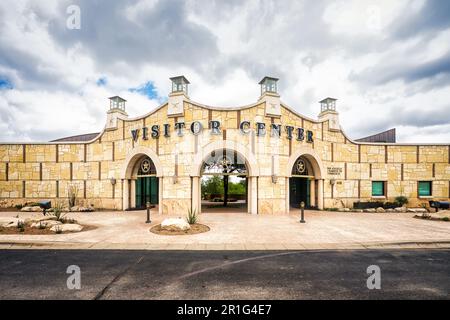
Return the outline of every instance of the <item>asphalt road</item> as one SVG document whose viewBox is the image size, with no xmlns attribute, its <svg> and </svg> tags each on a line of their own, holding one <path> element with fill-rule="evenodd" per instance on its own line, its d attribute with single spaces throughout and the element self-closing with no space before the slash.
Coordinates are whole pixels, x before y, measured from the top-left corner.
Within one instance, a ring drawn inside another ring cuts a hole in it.
<svg viewBox="0 0 450 320">
<path fill-rule="evenodd" d="M 450 285 L 450 250 L 429 250 L 417 250 L 305 251 L 301 252 L 285 251 L 270 252 L 264 251 L 253 252 L 237 251 L 164 251 L 70 250 L 0 250 L 0 299 L 282 299 L 449 299 Z M 81 271 L 81 290 L 68 290 L 66 281 L 69 276 L 66 272 L 69 265 L 78 265 Z M 368 277 L 367 267 L 371 265 L 378 265 L 381 271 L 381 289 L 368 290 L 366 282 Z"/>
</svg>

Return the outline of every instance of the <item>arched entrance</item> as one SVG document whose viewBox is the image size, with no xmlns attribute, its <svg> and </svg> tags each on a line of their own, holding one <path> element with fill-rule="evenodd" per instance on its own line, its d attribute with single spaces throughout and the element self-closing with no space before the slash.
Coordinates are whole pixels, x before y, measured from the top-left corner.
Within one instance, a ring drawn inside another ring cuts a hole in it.
<svg viewBox="0 0 450 320">
<path fill-rule="evenodd" d="M 248 174 L 245 160 L 237 151 L 222 149 L 210 153 L 203 163 L 201 171 L 201 211 L 204 212 L 230 211 L 235 212 L 248 212 Z"/>
<path fill-rule="evenodd" d="M 301 155 L 296 161 L 292 169 L 292 173 L 289 179 L 289 203 L 290 207 L 298 208 L 300 203 L 304 201 L 306 208 L 314 207 L 317 202 L 316 195 L 317 195 L 316 186 L 314 182 L 313 184 L 314 178 L 313 169 L 307 158 Z"/>
<path fill-rule="evenodd" d="M 145 147 L 144 147 L 137 147 L 130 152 L 122 167 L 121 176 L 123 188 L 123 209 L 142 209 L 146 207 L 146 203 L 149 202 L 157 207 L 160 214 L 162 210 L 161 202 L 162 200 L 162 178 L 163 174 L 162 170 L 162 166 L 157 155 L 150 149 Z"/>
<path fill-rule="evenodd" d="M 228 140 L 221 140 L 212 142 L 200 148 L 196 154 L 195 154 L 191 173 L 192 189 L 192 209 L 197 210 L 197 212 L 201 212 L 201 179 L 203 166 L 206 160 L 209 159 L 212 153 L 220 154 L 224 150 L 229 150 L 232 152 L 236 152 L 244 161 L 247 172 L 246 171 L 247 184 L 247 212 L 253 214 L 258 214 L 258 179 L 260 170 L 255 155 L 245 146 L 237 142 Z"/>
<path fill-rule="evenodd" d="M 147 156 L 142 156 L 136 163 L 133 171 L 135 174 L 131 176 L 135 183 L 135 209 L 142 209 L 146 208 L 146 203 L 150 203 L 152 205 L 158 205 L 159 203 L 158 194 L 159 196 L 159 190 L 158 179 L 156 176 L 156 169 L 154 164 L 152 160 Z"/>
<path fill-rule="evenodd" d="M 313 208 L 323 209 L 323 205 L 324 201 L 323 196 L 324 181 L 322 175 L 324 171 L 324 168 L 318 155 L 312 148 L 300 148 L 289 158 L 286 176 L 286 209 L 287 213 L 292 208 L 298 209 L 301 202 L 304 202 L 306 207 Z"/>
</svg>

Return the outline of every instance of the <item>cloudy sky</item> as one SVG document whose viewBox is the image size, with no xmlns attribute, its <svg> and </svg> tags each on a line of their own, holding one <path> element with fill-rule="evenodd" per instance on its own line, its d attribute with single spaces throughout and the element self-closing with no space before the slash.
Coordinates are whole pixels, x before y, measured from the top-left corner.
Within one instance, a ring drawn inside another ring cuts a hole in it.
<svg viewBox="0 0 450 320">
<path fill-rule="evenodd" d="M 319 111 L 318 101 L 329 96 L 337 98 L 342 127 L 351 138 L 357 138 L 395 127 L 400 142 L 450 142 L 450 0 L 362 0 L 224 1 L 126 0 L 122 1 L 64 0 L 1 0 L 0 5 L 0 141 L 47 141 L 65 136 L 100 131 L 104 126 L 109 96 L 119 95 L 128 100 L 127 110 L 131 118 L 146 113 L 166 100 L 170 86 L 169 77 L 183 74 L 191 81 L 190 96 L 192 100 L 215 106 L 238 106 L 255 102 L 259 95 L 258 81 L 265 75 L 280 77 L 279 88 L 283 101 L 304 115 L 316 118 Z M 75 22 L 71 5 L 80 7 L 81 29 L 67 28 Z"/>
</svg>

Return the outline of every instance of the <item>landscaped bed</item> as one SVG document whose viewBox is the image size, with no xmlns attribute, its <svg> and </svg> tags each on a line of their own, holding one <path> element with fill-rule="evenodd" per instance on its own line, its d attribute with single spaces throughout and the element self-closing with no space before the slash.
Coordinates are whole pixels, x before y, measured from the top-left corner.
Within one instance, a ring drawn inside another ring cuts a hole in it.
<svg viewBox="0 0 450 320">
<path fill-rule="evenodd" d="M 94 226 L 89 226 L 83 225 L 83 229 L 80 231 L 63 231 L 59 233 L 50 230 L 50 228 L 41 228 L 43 229 L 32 227 L 29 225 L 25 225 L 24 228 L 20 229 L 16 227 L 0 227 L 0 235 L 11 235 L 15 234 L 32 235 L 51 235 L 60 234 L 75 233 L 92 230 L 96 229 L 96 227 Z"/>
<path fill-rule="evenodd" d="M 190 225 L 190 229 L 186 230 L 167 230 L 162 228 L 160 223 L 159 225 L 153 226 L 150 230 L 152 233 L 160 235 L 189 235 L 198 234 L 206 232 L 207 232 L 211 229 L 207 226 L 202 224 L 196 223 L 197 224 L 192 224 Z"/>
</svg>

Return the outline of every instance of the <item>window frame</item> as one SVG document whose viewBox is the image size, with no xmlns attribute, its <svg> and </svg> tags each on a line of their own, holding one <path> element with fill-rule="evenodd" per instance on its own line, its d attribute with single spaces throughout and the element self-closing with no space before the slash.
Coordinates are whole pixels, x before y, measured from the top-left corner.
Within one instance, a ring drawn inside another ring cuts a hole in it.
<svg viewBox="0 0 450 320">
<path fill-rule="evenodd" d="M 428 198 L 433 197 L 433 181 L 429 180 L 420 180 L 422 181 L 417 181 L 417 194 L 418 198 Z M 429 194 L 425 195 L 421 195 L 420 192 L 420 184 L 422 183 L 428 183 L 429 185 Z"/>
<path fill-rule="evenodd" d="M 383 181 L 378 180 L 374 181 L 371 181 L 371 197 L 374 198 L 386 198 L 387 194 L 386 181 Z M 382 195 L 374 195 L 373 189 L 374 185 L 374 183 L 381 183 L 382 185 Z"/>
</svg>

